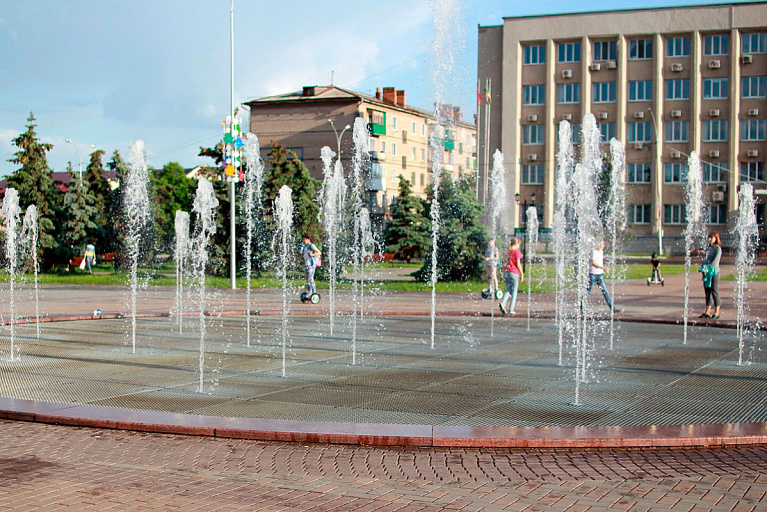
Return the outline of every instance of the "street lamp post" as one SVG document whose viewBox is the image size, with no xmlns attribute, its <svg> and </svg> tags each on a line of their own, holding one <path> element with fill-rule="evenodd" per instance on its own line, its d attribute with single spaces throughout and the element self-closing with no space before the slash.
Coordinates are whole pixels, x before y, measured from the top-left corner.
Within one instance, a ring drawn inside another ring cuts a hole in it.
<svg viewBox="0 0 767 512">
<path fill-rule="evenodd" d="M 66 139 L 65 142 L 68 143 L 72 144 L 75 148 L 77 153 L 79 164 L 79 171 L 80 181 L 82 184 L 83 174 L 83 170 L 82 168 L 83 162 L 79 147 L 75 142 L 70 139 Z M 89 148 L 95 148 L 95 145 L 91 144 Z"/>
<path fill-rule="evenodd" d="M 343 136 L 345 132 L 351 128 L 351 126 L 347 124 L 343 129 L 340 134 L 338 132 L 336 128 L 332 119 L 328 119 L 329 123 L 333 129 L 337 140 L 337 155 L 339 160 L 341 157 L 341 141 Z"/>
<path fill-rule="evenodd" d="M 523 213 L 522 215 L 525 220 L 525 227 L 523 245 L 523 257 L 522 259 L 523 271 L 526 271 L 526 249 L 528 238 L 528 229 L 526 217 L 526 214 L 528 206 L 535 206 L 536 198 L 536 194 L 537 193 L 533 192 L 530 197 L 531 201 L 529 204 L 526 198 L 521 204 Z M 519 193 L 516 193 L 514 197 L 517 205 L 520 205 L 520 199 L 521 197 Z"/>
</svg>

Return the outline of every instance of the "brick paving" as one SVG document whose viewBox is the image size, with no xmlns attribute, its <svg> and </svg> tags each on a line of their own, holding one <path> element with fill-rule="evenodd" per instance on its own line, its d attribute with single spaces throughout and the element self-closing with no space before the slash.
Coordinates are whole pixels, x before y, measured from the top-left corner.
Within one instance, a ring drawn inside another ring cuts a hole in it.
<svg viewBox="0 0 767 512">
<path fill-rule="evenodd" d="M 0 509 L 12 511 L 42 510 L 231 511 L 239 510 L 292 511 L 524 511 L 548 510 L 567 511 L 757 511 L 767 509 L 767 447 L 755 446 L 721 449 L 653 450 L 542 450 L 389 448 L 318 444 L 278 443 L 79 428 L 0 420 Z"/>
</svg>

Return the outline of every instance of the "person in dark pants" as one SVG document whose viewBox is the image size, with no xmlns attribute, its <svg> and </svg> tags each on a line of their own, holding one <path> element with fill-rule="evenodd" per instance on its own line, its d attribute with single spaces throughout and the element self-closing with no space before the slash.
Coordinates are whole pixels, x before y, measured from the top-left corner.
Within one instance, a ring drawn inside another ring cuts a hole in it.
<svg viewBox="0 0 767 512">
<path fill-rule="evenodd" d="M 720 269 L 720 263 L 722 252 L 720 236 L 718 232 L 712 232 L 708 237 L 709 244 L 704 255 L 700 271 L 703 276 L 703 282 L 706 301 L 706 309 L 704 313 L 699 316 L 702 318 L 707 318 L 718 319 L 720 316 L 719 277 Z M 712 306 L 714 307 L 713 315 L 711 310 Z"/>
<path fill-rule="evenodd" d="M 609 267 L 604 264 L 604 249 L 605 245 L 604 241 L 600 241 L 596 249 L 592 250 L 590 256 L 590 266 L 589 283 L 587 287 L 587 293 L 591 293 L 592 288 L 594 284 L 599 286 L 603 294 L 606 303 L 615 315 L 622 314 L 624 310 L 615 307 L 606 285 L 603 275 L 605 271 L 609 271 Z"/>
</svg>

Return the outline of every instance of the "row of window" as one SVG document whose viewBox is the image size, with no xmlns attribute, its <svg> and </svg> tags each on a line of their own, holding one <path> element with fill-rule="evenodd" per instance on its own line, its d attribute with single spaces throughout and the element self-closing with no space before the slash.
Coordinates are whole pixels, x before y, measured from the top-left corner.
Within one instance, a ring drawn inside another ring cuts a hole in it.
<svg viewBox="0 0 767 512">
<path fill-rule="evenodd" d="M 767 140 L 767 119 L 745 119 L 740 121 L 740 140 L 745 142 L 762 141 Z M 728 138 L 728 120 L 703 120 L 702 125 L 702 142 L 726 142 Z M 652 143 L 654 127 L 652 121 L 628 122 L 628 142 L 632 144 L 637 143 Z M 668 121 L 664 123 L 665 134 L 664 141 L 676 143 L 689 142 L 689 129 L 690 121 Z M 540 124 L 522 125 L 522 145 L 545 145 L 545 124 Z M 602 142 L 607 142 L 615 136 L 616 123 L 612 122 L 598 123 L 602 138 Z M 580 125 L 573 125 L 573 144 L 579 144 Z"/>
<path fill-rule="evenodd" d="M 729 55 L 729 34 L 716 34 L 704 36 L 703 41 L 703 53 L 707 56 Z M 741 44 L 741 53 L 748 54 L 767 53 L 767 33 L 750 33 L 742 35 Z M 647 60 L 653 58 L 653 39 L 649 38 L 629 39 L 629 60 Z M 689 57 L 691 49 L 691 36 L 686 36 L 666 37 L 666 57 Z M 581 62 L 581 42 L 565 42 L 557 44 L 557 57 L 559 63 Z M 617 41 L 593 41 L 593 60 L 597 62 L 602 61 L 613 61 L 617 59 Z M 523 64 L 528 65 L 536 65 L 545 64 L 546 60 L 545 44 L 532 44 L 523 46 Z"/>
<path fill-rule="evenodd" d="M 629 223 L 638 224 L 650 224 L 651 220 L 651 204 L 628 204 L 627 219 Z M 673 225 L 686 224 L 686 205 L 682 204 L 664 204 L 663 221 L 664 224 Z M 707 224 L 712 225 L 726 225 L 727 209 L 726 205 L 722 204 L 720 205 L 706 205 L 704 215 Z"/>
<path fill-rule="evenodd" d="M 626 182 L 634 184 L 649 184 L 651 180 L 651 165 L 647 163 L 629 163 L 626 167 Z M 726 182 L 726 175 L 729 167 L 724 163 L 702 163 L 701 168 L 704 183 L 721 183 Z M 741 166 L 741 182 L 765 182 L 765 162 L 743 162 Z M 545 167 L 542 163 L 533 165 L 522 165 L 521 183 L 525 185 L 544 185 L 545 173 Z M 680 163 L 664 163 L 664 183 L 679 184 L 686 182 L 687 174 L 687 164 L 679 162 Z"/>
<path fill-rule="evenodd" d="M 750 76 L 741 78 L 741 98 L 746 99 L 754 99 L 767 98 L 767 76 Z M 703 80 L 703 99 L 727 99 L 729 95 L 729 78 L 707 78 Z M 690 79 L 670 79 L 665 81 L 665 100 L 690 100 Z M 652 80 L 628 81 L 629 102 L 646 101 L 652 101 L 653 97 Z M 616 82 L 592 82 L 592 102 L 597 103 L 614 103 L 616 99 Z M 581 83 L 562 83 L 557 85 L 557 103 L 562 104 L 580 103 Z M 523 106 L 545 105 L 545 84 L 523 85 L 522 96 Z"/>
</svg>

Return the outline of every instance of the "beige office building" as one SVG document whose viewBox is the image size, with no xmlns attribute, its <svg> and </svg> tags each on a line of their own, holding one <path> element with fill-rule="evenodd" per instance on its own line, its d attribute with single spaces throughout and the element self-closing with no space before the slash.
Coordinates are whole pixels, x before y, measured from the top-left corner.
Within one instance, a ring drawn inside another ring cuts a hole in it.
<svg viewBox="0 0 767 512">
<path fill-rule="evenodd" d="M 594 113 L 606 144 L 613 136 L 625 144 L 629 208 L 628 217 L 634 248 L 648 250 L 658 246 L 659 229 L 665 251 L 678 249 L 685 220 L 684 188 L 687 157 L 694 150 L 702 160 L 705 200 L 708 204 L 710 229 L 728 232 L 737 217 L 739 183 L 751 182 L 758 193 L 764 191 L 767 149 L 767 2 L 744 3 L 505 18 L 500 26 L 479 27 L 478 76 L 482 83 L 490 79 L 493 95 L 489 134 L 480 118 L 479 149 L 480 192 L 484 191 L 491 162 L 485 162 L 484 144 L 488 144 L 490 156 L 497 147 L 504 153 L 510 196 L 529 201 L 535 192 L 543 227 L 552 227 L 558 127 L 563 118 L 571 121 L 576 131 L 586 113 Z M 760 233 L 764 235 L 764 195 L 757 195 Z M 512 212 L 510 221 L 515 227 L 524 223 L 518 207 Z"/>
<path fill-rule="evenodd" d="M 442 144 L 442 169 L 455 177 L 467 173 L 476 174 L 476 126 L 462 122 L 459 108 L 448 107 L 451 127 L 445 135 L 444 129 L 437 125 L 433 112 L 406 105 L 406 92 L 390 87 L 378 89 L 375 96 L 368 95 L 334 86 L 308 86 L 299 91 L 245 102 L 250 109 L 250 131 L 258 135 L 265 159 L 272 143 L 282 145 L 294 151 L 309 169 L 313 177 L 322 179 L 321 147 L 327 146 L 342 154 L 342 162 L 348 176 L 351 168 L 354 150 L 352 128 L 357 118 L 363 118 L 369 127 L 371 167 L 365 179 L 366 199 L 371 212 L 377 219 L 379 227 L 399 192 L 399 175 L 409 180 L 414 194 L 424 198 L 433 171 L 430 138 L 432 131 L 439 130 L 438 136 Z"/>
</svg>

